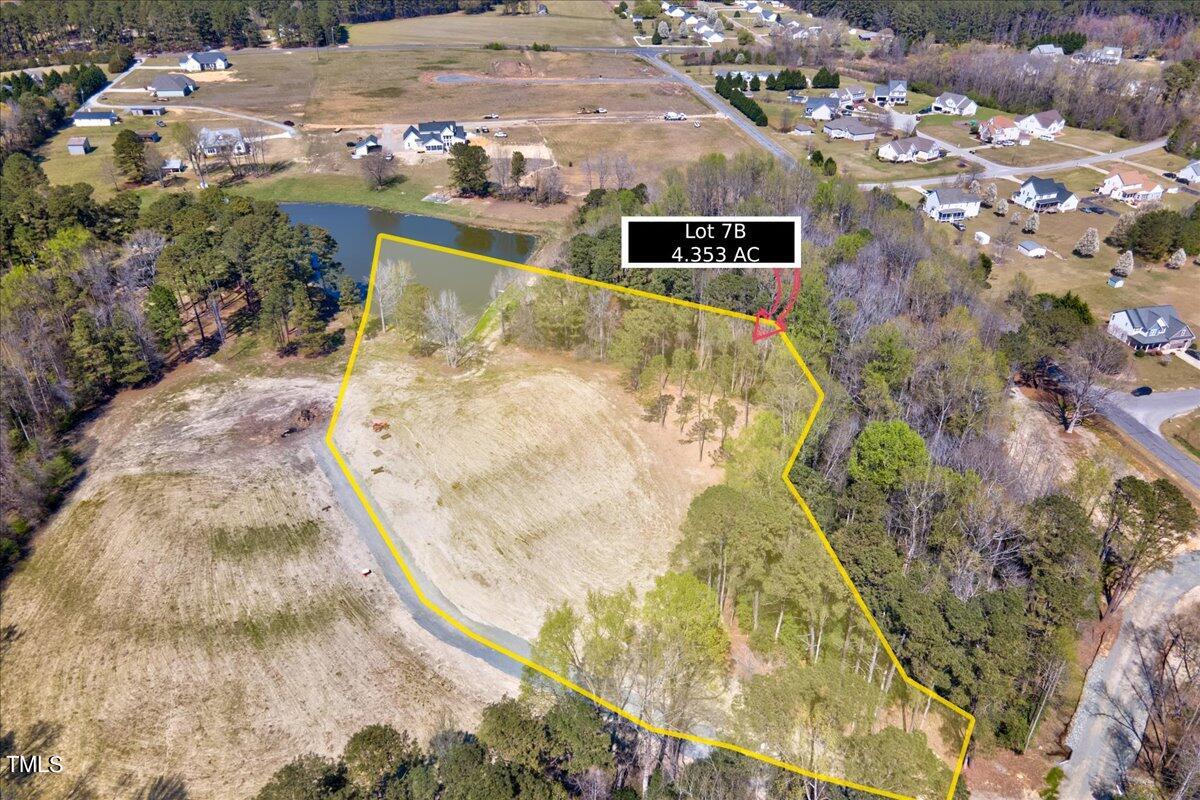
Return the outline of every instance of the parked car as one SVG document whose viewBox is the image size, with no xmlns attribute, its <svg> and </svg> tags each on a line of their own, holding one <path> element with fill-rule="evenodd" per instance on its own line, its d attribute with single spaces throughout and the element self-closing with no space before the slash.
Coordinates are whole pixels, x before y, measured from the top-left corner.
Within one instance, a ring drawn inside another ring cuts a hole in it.
<svg viewBox="0 0 1200 800">
<path fill-rule="evenodd" d="M 294 121 L 288 120 L 284 120 L 282 124 L 289 127 L 294 127 L 295 125 Z"/>
<path fill-rule="evenodd" d="M 160 128 L 164 128 L 166 127 L 166 123 L 164 121 L 160 120 L 156 120 L 155 125 Z"/>
<path fill-rule="evenodd" d="M 499 114 L 493 113 L 483 115 L 483 119 L 488 120 L 492 120 L 499 119 Z"/>
<path fill-rule="evenodd" d="M 507 132 L 502 131 L 498 131 L 493 135 L 497 138 L 507 138 L 508 136 Z"/>
<path fill-rule="evenodd" d="M 340 127 L 335 127 L 333 131 L 334 134 L 338 134 L 342 132 L 344 128 Z"/>
<path fill-rule="evenodd" d="M 1136 397 L 1142 397 L 1150 395 L 1153 391 L 1151 387 L 1147 386 L 1141 386 L 1132 390 L 1131 394 Z"/>
<path fill-rule="evenodd" d="M 958 221 L 951 223 L 952 227 L 961 232 L 965 231 L 965 223 Z"/>
<path fill-rule="evenodd" d="M 1164 172 L 1162 177 L 1169 179 L 1177 179 L 1177 174 L 1173 172 Z"/>
<path fill-rule="evenodd" d="M 699 128 L 701 127 L 701 123 L 698 121 L 696 121 L 693 123 L 695 128 Z"/>
<path fill-rule="evenodd" d="M 608 114 L 607 109 L 603 107 L 600 107 L 596 109 L 595 113 L 600 114 Z"/>
</svg>

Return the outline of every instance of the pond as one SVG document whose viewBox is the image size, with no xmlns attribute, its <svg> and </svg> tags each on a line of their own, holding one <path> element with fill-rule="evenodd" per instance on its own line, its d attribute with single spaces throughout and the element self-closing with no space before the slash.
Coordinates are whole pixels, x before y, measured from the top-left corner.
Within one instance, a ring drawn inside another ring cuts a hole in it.
<svg viewBox="0 0 1200 800">
<path fill-rule="evenodd" d="M 385 233 L 511 261 L 524 262 L 533 251 L 537 240 L 533 236 L 466 225 L 446 220 L 348 205 L 311 203 L 281 203 L 280 207 L 293 222 L 320 226 L 327 230 L 338 243 L 338 258 L 349 275 L 362 282 L 368 279 L 377 234 Z M 391 257 L 410 261 L 417 281 L 433 289 L 450 289 L 456 292 L 466 309 L 477 310 L 486 305 L 491 284 L 498 268 L 484 263 L 389 242 L 385 242 L 381 252 L 381 260 Z"/>
</svg>

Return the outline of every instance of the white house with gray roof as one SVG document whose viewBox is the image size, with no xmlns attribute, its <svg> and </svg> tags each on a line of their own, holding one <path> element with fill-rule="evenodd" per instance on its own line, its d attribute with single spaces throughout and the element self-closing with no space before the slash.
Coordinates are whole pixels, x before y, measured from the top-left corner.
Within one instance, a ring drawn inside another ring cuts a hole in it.
<svg viewBox="0 0 1200 800">
<path fill-rule="evenodd" d="M 1200 160 L 1196 160 L 1191 162 L 1177 172 L 1177 178 L 1187 181 L 1189 183 L 1200 181 Z"/>
<path fill-rule="evenodd" d="M 807 97 L 803 95 L 795 94 L 788 98 L 793 102 L 801 102 L 805 103 L 804 117 L 818 121 L 830 121 L 840 115 L 840 107 L 836 99 L 827 97 Z"/>
<path fill-rule="evenodd" d="M 849 110 L 855 105 L 866 101 L 866 92 L 864 88 L 859 86 L 852 86 L 839 88 L 830 93 L 830 97 L 836 99 L 844 110 Z"/>
<path fill-rule="evenodd" d="M 251 146 L 249 141 L 245 139 L 238 128 L 229 128 L 215 129 L 201 128 L 198 134 L 198 144 L 203 154 L 207 157 L 213 157 L 225 154 L 244 155 L 250 152 Z"/>
<path fill-rule="evenodd" d="M 191 53 L 179 59 L 179 67 L 188 72 L 195 72 L 215 70 L 224 70 L 229 68 L 231 62 L 223 52 L 213 50 L 213 51 Z"/>
<path fill-rule="evenodd" d="M 173 73 L 168 73 L 155 76 L 146 87 L 148 92 L 156 97 L 165 98 L 182 98 L 189 95 L 198 88 L 198 84 L 187 76 Z"/>
<path fill-rule="evenodd" d="M 1101 46 L 1085 54 L 1084 58 L 1087 62 L 1114 66 L 1119 64 L 1123 55 L 1123 48 L 1114 46 Z"/>
<path fill-rule="evenodd" d="M 402 137 L 404 149 L 420 152 L 433 153 L 447 153 L 454 144 L 467 143 L 467 135 L 465 129 L 460 125 L 452 121 L 434 121 L 411 125 L 406 129 Z"/>
<path fill-rule="evenodd" d="M 1027 179 L 1011 198 L 1014 203 L 1039 213 L 1050 213 L 1071 211 L 1078 207 L 1079 198 L 1063 184 L 1048 178 L 1042 178 L 1034 176 Z"/>
<path fill-rule="evenodd" d="M 1112 313 L 1107 329 L 1108 333 L 1136 350 L 1167 353 L 1188 350 L 1197 339 L 1191 328 L 1181 320 L 1174 306 L 1162 305 L 1123 309 Z"/>
<path fill-rule="evenodd" d="M 1064 52 L 1061 46 L 1047 43 L 1035 45 L 1030 51 L 1030 55 L 1039 56 L 1063 56 Z"/>
<path fill-rule="evenodd" d="M 884 84 L 875 84 L 873 94 L 873 101 L 879 105 L 902 105 L 907 104 L 907 80 L 891 80 Z"/>
<path fill-rule="evenodd" d="M 892 162 L 915 162 L 919 163 L 935 160 L 944 154 L 940 147 L 930 140 L 920 136 L 914 136 L 887 142 L 877 150 L 877 155 L 882 160 Z"/>
<path fill-rule="evenodd" d="M 1064 131 L 1066 124 L 1065 120 L 1057 110 L 1048 110 L 1041 112 L 1017 117 L 1014 122 L 1021 131 L 1030 135 L 1045 139 L 1051 139 Z"/>
<path fill-rule="evenodd" d="M 829 122 L 824 125 L 823 132 L 832 139 L 844 138 L 855 142 L 875 140 L 877 132 L 875 128 L 853 117 L 843 117 Z"/>
<path fill-rule="evenodd" d="M 937 113 L 967 116 L 971 116 L 977 113 L 978 107 L 974 101 L 964 95 L 948 92 L 940 94 L 933 102 L 932 110 Z"/>
<path fill-rule="evenodd" d="M 975 217 L 979 214 L 981 203 L 980 198 L 957 187 L 939 187 L 929 191 L 926 197 L 923 209 L 930 217 L 940 222 L 953 222 Z"/>
</svg>

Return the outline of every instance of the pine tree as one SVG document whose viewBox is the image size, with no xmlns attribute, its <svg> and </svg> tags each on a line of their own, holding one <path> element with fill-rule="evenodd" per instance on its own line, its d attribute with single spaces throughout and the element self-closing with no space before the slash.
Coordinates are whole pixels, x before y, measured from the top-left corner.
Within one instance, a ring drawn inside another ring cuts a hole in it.
<svg viewBox="0 0 1200 800">
<path fill-rule="evenodd" d="M 113 157 L 115 165 L 125 177 L 131 181 L 139 182 L 143 179 L 145 170 L 145 144 L 132 129 L 125 128 L 117 134 L 113 144 Z"/>
<path fill-rule="evenodd" d="M 295 334 L 300 351 L 306 354 L 317 354 L 323 349 L 325 340 L 324 334 L 325 324 L 320 318 L 310 297 L 307 285 L 298 283 L 293 291 L 291 312 L 289 320 Z"/>
<path fill-rule="evenodd" d="M 113 345 L 113 372 L 116 383 L 123 387 L 132 387 L 145 382 L 152 374 L 151 369 L 131 323 L 127 316 L 121 315 L 112 329 Z"/>
<path fill-rule="evenodd" d="M 1113 269 L 1113 273 L 1121 277 L 1128 277 L 1134 269 L 1135 265 L 1132 251 L 1127 250 L 1119 256 Z"/>
<path fill-rule="evenodd" d="M 180 347 L 183 328 L 178 302 L 174 293 L 170 288 L 160 283 L 156 283 L 151 286 L 144 304 L 144 310 L 147 323 L 154 335 L 160 349 L 165 349 L 171 346 Z"/>
<path fill-rule="evenodd" d="M 527 169 L 526 159 L 522 152 L 516 151 L 512 154 L 510 172 L 510 179 L 515 186 L 518 186 Z"/>
<path fill-rule="evenodd" d="M 90 313 L 80 309 L 72 319 L 72 328 L 68 343 L 70 354 L 69 368 L 76 397 L 76 406 L 85 407 L 101 399 L 108 390 L 112 380 L 111 361 L 103 339 Z"/>
<path fill-rule="evenodd" d="M 1100 241 L 1097 229 L 1093 227 L 1089 227 L 1085 231 L 1078 242 L 1075 247 L 1075 253 L 1082 257 L 1089 258 L 1094 257 L 1099 249 Z"/>
<path fill-rule="evenodd" d="M 361 292 L 357 283 L 349 274 L 343 274 L 339 280 L 337 286 L 339 305 L 339 310 L 349 314 L 352 326 L 357 326 L 358 316 L 362 303 Z"/>
<path fill-rule="evenodd" d="M 1166 263 L 1167 268 L 1175 270 L 1181 269 L 1185 265 L 1187 254 L 1183 248 L 1178 248 L 1171 256 Z"/>
</svg>

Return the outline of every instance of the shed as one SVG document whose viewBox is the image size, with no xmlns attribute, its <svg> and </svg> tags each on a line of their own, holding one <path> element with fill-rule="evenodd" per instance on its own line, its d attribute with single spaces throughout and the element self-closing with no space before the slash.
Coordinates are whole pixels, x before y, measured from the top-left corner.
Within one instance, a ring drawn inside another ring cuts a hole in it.
<svg viewBox="0 0 1200 800">
<path fill-rule="evenodd" d="M 162 165 L 162 171 L 165 173 L 180 173 L 184 171 L 184 166 L 181 159 L 177 158 L 172 158 L 164 161 Z"/>
<path fill-rule="evenodd" d="M 1107 282 L 1108 286 L 1114 288 L 1122 288 L 1125 283 L 1125 279 L 1122 277 L 1113 275 L 1109 278 Z"/>
<path fill-rule="evenodd" d="M 91 150 L 91 145 L 87 137 L 72 137 L 68 139 L 67 148 L 68 153 L 72 155 L 85 155 Z"/>
<path fill-rule="evenodd" d="M 983 231 L 977 231 L 974 235 L 974 240 L 981 245 L 986 245 L 990 243 L 991 239 L 990 235 Z"/>
<path fill-rule="evenodd" d="M 1021 254 L 1031 258 L 1044 258 L 1046 255 L 1046 249 L 1041 245 L 1032 240 L 1024 240 L 1018 244 L 1018 250 Z"/>
</svg>

